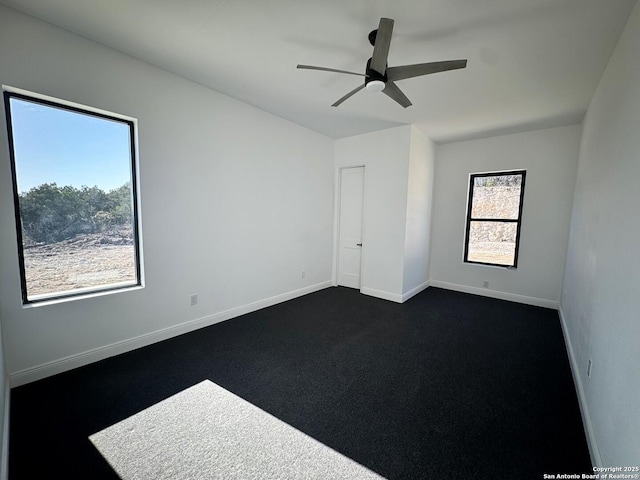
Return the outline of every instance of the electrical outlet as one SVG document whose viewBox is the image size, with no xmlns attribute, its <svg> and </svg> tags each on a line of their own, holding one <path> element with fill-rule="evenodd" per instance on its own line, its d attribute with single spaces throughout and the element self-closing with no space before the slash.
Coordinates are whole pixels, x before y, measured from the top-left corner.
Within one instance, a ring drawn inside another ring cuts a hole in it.
<svg viewBox="0 0 640 480">
<path fill-rule="evenodd" d="M 484 282 L 483 280 L 483 288 L 489 288 L 489 281 L 485 280 Z"/>
<path fill-rule="evenodd" d="M 198 301 L 198 297 L 197 294 L 192 294 L 190 297 L 190 305 L 192 306 L 197 305 Z"/>
<path fill-rule="evenodd" d="M 592 377 L 591 376 L 592 368 L 592 361 L 590 358 L 588 361 L 587 374 L 588 378 Z"/>
<path fill-rule="evenodd" d="M 301 272 L 301 277 L 303 280 L 306 276 L 306 272 L 307 271 L 303 270 Z"/>
</svg>

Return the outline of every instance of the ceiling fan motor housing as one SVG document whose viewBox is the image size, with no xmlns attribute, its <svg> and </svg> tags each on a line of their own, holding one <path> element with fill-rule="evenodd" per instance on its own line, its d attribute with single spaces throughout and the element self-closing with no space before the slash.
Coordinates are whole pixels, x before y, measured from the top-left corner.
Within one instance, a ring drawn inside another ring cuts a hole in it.
<svg viewBox="0 0 640 480">
<path fill-rule="evenodd" d="M 372 60 L 370 57 L 367 63 L 366 69 L 365 86 L 369 83 L 374 80 L 381 81 L 386 84 L 387 82 L 387 78 L 386 71 L 384 75 L 382 75 L 378 72 L 372 69 L 370 66 Z"/>
<path fill-rule="evenodd" d="M 371 45 L 371 46 L 375 46 L 376 37 L 377 35 L 378 29 L 373 29 L 368 35 L 368 39 Z"/>
</svg>

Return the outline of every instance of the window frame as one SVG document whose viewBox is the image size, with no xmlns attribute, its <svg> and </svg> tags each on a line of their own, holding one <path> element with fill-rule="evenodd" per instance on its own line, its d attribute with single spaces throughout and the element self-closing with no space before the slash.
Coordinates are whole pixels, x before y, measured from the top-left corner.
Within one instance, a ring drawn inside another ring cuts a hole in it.
<svg viewBox="0 0 640 480">
<path fill-rule="evenodd" d="M 518 265 L 522 218 L 526 177 L 526 169 L 502 171 L 475 173 L 469 175 L 469 182 L 467 206 L 463 261 L 469 264 L 480 265 L 511 269 L 516 269 Z M 508 176 L 511 175 L 521 175 L 520 195 L 517 219 L 487 218 L 472 218 L 473 202 L 473 192 L 475 179 L 481 177 L 495 177 Z M 495 263 L 474 261 L 468 259 L 469 251 L 469 246 L 471 223 L 474 221 L 502 223 L 516 223 L 516 233 L 514 257 L 513 264 L 509 265 Z"/>
<path fill-rule="evenodd" d="M 139 189 L 139 176 L 137 146 L 137 119 L 127 116 L 19 89 L 3 86 L 4 103 L 12 182 L 14 210 L 22 300 L 23 307 L 83 298 L 90 296 L 143 287 L 142 249 Z M 134 264 L 135 281 L 121 284 L 108 284 L 82 288 L 75 290 L 38 295 L 38 298 L 29 298 L 25 265 L 24 249 L 16 164 L 12 118 L 10 102 L 12 98 L 72 112 L 126 124 L 129 130 L 130 162 L 132 206 L 132 231 L 135 265 Z"/>
</svg>

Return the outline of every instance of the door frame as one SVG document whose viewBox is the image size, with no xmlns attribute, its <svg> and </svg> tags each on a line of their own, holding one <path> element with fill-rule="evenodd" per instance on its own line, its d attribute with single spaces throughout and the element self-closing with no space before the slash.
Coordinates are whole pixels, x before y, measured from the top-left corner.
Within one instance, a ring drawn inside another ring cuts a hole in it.
<svg viewBox="0 0 640 480">
<path fill-rule="evenodd" d="M 343 169 L 363 168 L 363 196 L 362 219 L 362 241 L 363 245 L 361 250 L 360 267 L 360 292 L 363 287 L 365 264 L 366 231 L 367 189 L 367 166 L 364 162 L 363 164 L 346 165 L 336 166 L 334 173 L 334 223 L 333 227 L 334 235 L 333 241 L 332 268 L 332 286 L 338 286 L 338 275 L 339 255 L 340 233 L 341 196 L 342 176 Z"/>
</svg>

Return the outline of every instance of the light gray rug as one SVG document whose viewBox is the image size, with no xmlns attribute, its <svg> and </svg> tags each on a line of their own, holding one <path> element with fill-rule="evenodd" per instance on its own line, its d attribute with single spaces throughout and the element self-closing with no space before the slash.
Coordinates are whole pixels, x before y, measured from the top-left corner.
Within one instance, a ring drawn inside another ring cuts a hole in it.
<svg viewBox="0 0 640 480">
<path fill-rule="evenodd" d="M 210 381 L 206 380 L 89 437 L 91 441 L 123 480 L 206 479 L 384 479 L 380 476 Z"/>
</svg>

